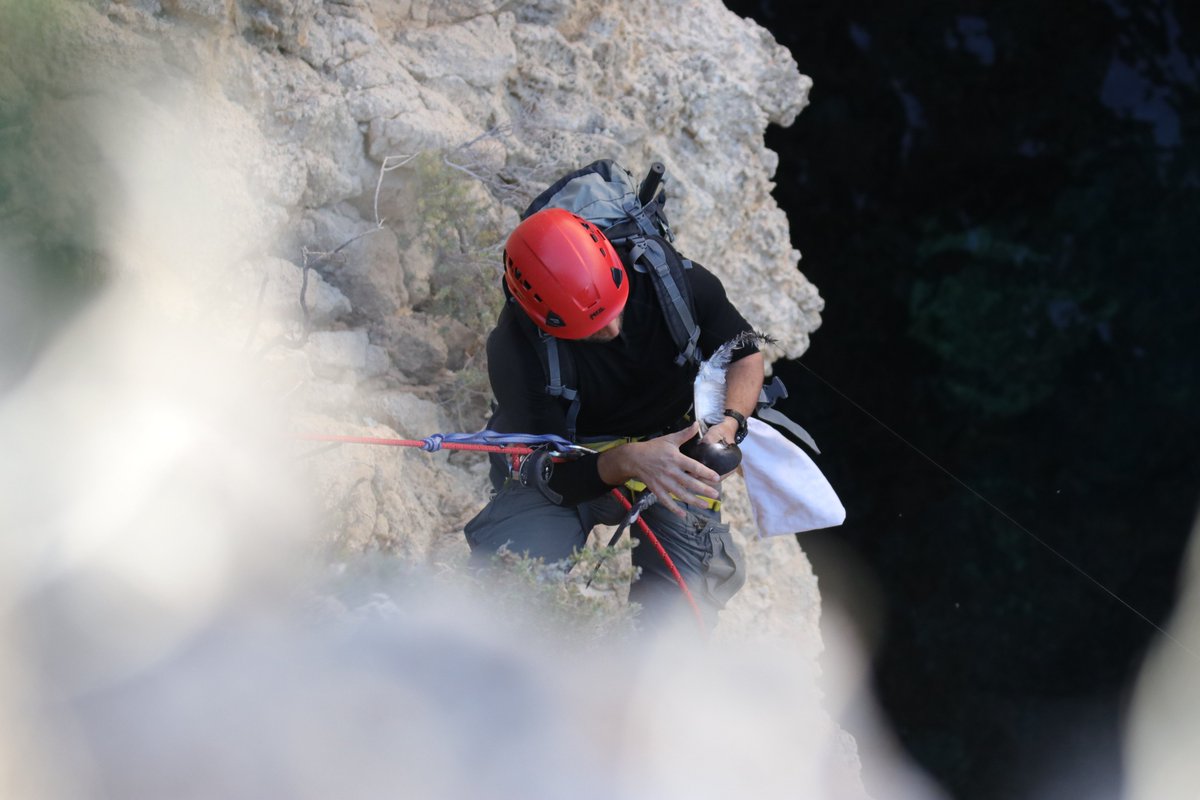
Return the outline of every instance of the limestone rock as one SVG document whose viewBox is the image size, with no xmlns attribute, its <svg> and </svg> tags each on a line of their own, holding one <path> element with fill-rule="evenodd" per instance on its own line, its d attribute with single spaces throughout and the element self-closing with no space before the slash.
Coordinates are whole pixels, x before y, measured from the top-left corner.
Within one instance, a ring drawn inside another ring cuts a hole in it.
<svg viewBox="0 0 1200 800">
<path fill-rule="evenodd" d="M 363 422 L 359 406 L 360 398 L 355 386 L 350 383 L 332 382 L 328 380 L 316 379 L 317 371 L 310 366 L 315 379 L 303 381 L 292 387 L 287 395 L 285 408 L 289 409 L 293 415 L 310 414 L 320 414 L 338 422 L 353 423 Z M 337 433 L 338 429 L 334 426 L 328 433 Z M 311 363 L 311 359 L 305 354 L 306 359 Z"/>
<path fill-rule="evenodd" d="M 312 333 L 308 338 L 305 349 L 310 358 L 313 370 L 319 376 L 332 379 L 342 380 L 349 376 L 361 374 L 366 370 L 369 341 L 365 330 L 348 330 L 346 331 L 321 331 Z"/>
<path fill-rule="evenodd" d="M 241 0 L 244 29 L 276 45 L 282 52 L 299 53 L 308 42 L 313 17 L 320 4 L 318 0 Z"/>
<path fill-rule="evenodd" d="M 396 236 L 390 228 L 377 226 L 362 219 L 354 208 L 343 204 L 313 210 L 306 215 L 304 227 L 307 241 L 302 245 L 311 264 L 344 292 L 360 316 L 371 322 L 385 321 L 410 306 L 410 297 L 401 263 Z"/>
<path fill-rule="evenodd" d="M 435 403 L 407 392 L 397 391 L 376 393 L 372 398 L 371 412 L 385 424 L 409 438 L 422 438 L 447 429 L 440 409 Z"/>
<path fill-rule="evenodd" d="M 233 0 L 161 0 L 163 11 L 188 19 L 208 24 L 218 25 L 226 22 L 232 17 L 233 7 Z"/>
<path fill-rule="evenodd" d="M 519 209 L 557 174 L 597 157 L 613 157 L 637 172 L 656 159 L 666 164 L 669 207 L 681 251 L 715 271 L 752 324 L 780 339 L 774 354 L 800 355 L 820 320 L 821 297 L 798 271 L 785 217 L 769 196 L 778 159 L 762 143 L 767 124 L 789 124 L 806 103 L 810 84 L 787 51 L 753 22 L 737 18 L 717 2 L 533 0 L 511 4 L 490 0 L 320 3 L 315 0 L 173 0 L 95 3 L 71 9 L 71 65 L 89 64 L 107 85 L 129 76 L 169 73 L 184 103 L 139 94 L 137 115 L 162 120 L 161 131 L 182 130 L 205 109 L 213 146 L 236 141 L 227 172 L 215 173 L 204 190 L 214 197 L 225 191 L 226 233 L 210 248 L 215 252 L 237 237 L 279 242 L 273 251 L 241 253 L 242 279 L 224 293 L 248 315 L 263 275 L 267 276 L 260 341 L 276 326 L 288 341 L 307 336 L 290 373 L 301 385 L 289 399 L 343 420 L 379 419 L 400 427 L 413 408 L 397 387 L 416 384 L 449 398 L 484 371 L 482 343 L 495 312 L 497 255 Z M 792 603 L 814 591 L 801 555 L 779 542 L 756 544 L 766 571 L 787 573 L 809 588 L 788 599 L 773 578 L 770 598 L 747 592 L 740 603 Z M 362 525 L 378 540 L 403 541 L 406 515 L 390 507 L 401 495 L 373 490 L 373 508 L 361 497 L 353 507 L 389 521 Z M 309 271 L 307 331 L 293 301 L 305 263 Z M 484 492 L 481 476 L 461 472 L 456 493 L 478 499 Z M 78 77 L 67 89 L 61 65 L 58 96 L 80 96 Z M 730 611 L 757 625 L 757 610 Z M 816 607 L 796 613 L 816 619 Z"/>
<path fill-rule="evenodd" d="M 414 307 L 427 303 L 432 293 L 431 283 L 435 266 L 434 254 L 422 243 L 414 243 L 400 255 L 399 260 L 404 278 L 403 284 Z"/>
<path fill-rule="evenodd" d="M 397 37 L 400 53 L 409 57 L 405 60 L 411 63 L 414 76 L 424 84 L 450 78 L 460 80 L 474 88 L 489 89 L 498 83 L 516 63 L 516 52 L 511 39 L 514 18 L 509 12 L 495 17 L 484 15 L 471 17 L 463 22 L 424 30 L 402 31 Z"/>
<path fill-rule="evenodd" d="M 313 464 L 312 477 L 331 524 L 330 535 L 336 547 L 353 552 L 377 549 L 397 553 L 428 564 L 434 559 L 464 562 L 467 550 L 460 529 L 474 512 L 477 499 L 455 489 L 465 475 L 442 458 L 406 448 L 377 448 L 345 446 L 323 454 L 321 461 Z M 308 418 L 309 429 L 329 428 L 343 435 L 401 438 L 396 431 L 382 426 L 362 427 L 338 421 Z"/>
<path fill-rule="evenodd" d="M 319 329 L 330 327 L 333 323 L 351 311 L 351 304 L 342 292 L 325 281 L 317 271 L 309 269 L 306 280 L 302 268 L 284 259 L 272 257 L 265 257 L 247 266 L 249 284 L 258 283 L 254 291 L 261 289 L 263 294 L 263 312 L 271 318 L 287 320 L 296 323 L 303 323 L 305 315 L 301 302 L 301 289 L 308 309 L 308 324 Z"/>
<path fill-rule="evenodd" d="M 477 356 L 481 353 L 484 343 L 484 338 L 458 320 L 448 317 L 441 317 L 436 322 L 438 330 L 447 347 L 447 355 L 446 368 L 455 371 L 461 370 Z"/>
<path fill-rule="evenodd" d="M 373 378 L 385 375 L 391 371 L 392 363 L 388 352 L 383 348 L 373 344 L 369 344 L 366 351 L 366 357 L 362 374 L 364 378 Z"/>
<path fill-rule="evenodd" d="M 269 383 L 296 413 L 314 413 L 314 423 L 339 432 L 370 421 L 366 430 L 422 436 L 456 418 L 474 421 L 487 395 L 482 346 L 498 300 L 495 266 L 506 234 L 529 199 L 559 174 L 596 158 L 611 157 L 638 173 L 657 159 L 666 164 L 670 213 L 681 252 L 715 271 L 752 324 L 780 339 L 771 355 L 799 356 L 819 323 L 823 299 L 799 271 L 785 216 L 770 197 L 777 159 L 762 142 L 767 124 L 789 125 L 806 103 L 810 82 L 766 31 L 714 1 L 604 0 L 392 0 L 93 0 L 65 5 L 60 51 L 34 87 L 18 86 L 13 97 L 44 97 L 34 116 L 35 129 L 48 135 L 81 108 L 110 106 L 117 85 L 127 112 L 109 121 L 115 142 L 166 141 L 192 135 L 200 162 L 221 164 L 192 182 L 174 178 L 167 148 L 154 152 L 164 182 L 189 201 L 188 213 L 161 217 L 163 224 L 199 227 L 196 249 L 138 263 L 167 264 L 182 277 L 181 298 L 246 318 L 228 326 L 230 342 L 272 341 L 263 358 L 285 376 Z M 487 493 L 483 470 L 464 470 L 448 459 L 346 447 L 310 466 L 343 523 L 328 535 L 348 546 L 431 556 L 462 548 L 458 528 Z M 757 542 L 734 481 L 727 507 L 751 554 L 752 582 L 726 613 L 726 628 L 778 626 L 819 648 L 817 587 L 802 553 L 788 540 Z M 117 153 L 47 136 L 43 159 L 74 158 L 82 167 Z M 101 199 L 84 181 L 79 201 L 60 214 L 63 231 Z M 307 321 L 295 302 L 303 265 L 310 266 Z M 269 280 L 254 324 L 255 300 L 264 274 Z M 472 394 L 467 414 L 454 400 Z"/>
<path fill-rule="evenodd" d="M 383 343 L 398 370 L 418 383 L 428 384 L 434 381 L 446 366 L 448 358 L 447 346 L 435 323 L 420 314 L 412 314 L 395 318 L 389 327 L 389 336 Z"/>
<path fill-rule="evenodd" d="M 811 83 L 764 29 L 731 13 L 717 0 L 129 0 L 56 3 L 62 14 L 54 40 L 0 50 L 0 87 L 28 119 L 35 141 L 32 170 L 58 163 L 73 189 L 40 196 L 55 233 L 70 241 L 99 208 L 106 250 L 120 271 L 154 283 L 167 317 L 208 308 L 231 346 L 252 350 L 264 367 L 262 390 L 277 398 L 296 427 L 314 432 L 409 438 L 481 423 L 488 397 L 483 343 L 499 302 L 496 267 L 507 234 L 527 202 L 558 175 L 598 158 L 613 158 L 637 173 L 662 160 L 679 250 L 715 272 L 750 323 L 780 340 L 768 355 L 800 356 L 820 321 L 823 299 L 799 271 L 786 217 L 770 196 L 778 160 L 762 141 L 767 124 L 789 125 L 805 105 Z M 486 461 L 346 444 L 304 460 L 323 510 L 323 543 L 333 551 L 383 550 L 427 563 L 457 563 L 466 556 L 461 528 L 487 497 Z M 730 479 L 725 509 L 749 556 L 750 581 L 724 613 L 718 637 L 752 629 L 782 632 L 816 657 L 820 600 L 810 565 L 793 539 L 758 541 L 740 480 Z M 135 174 L 165 202 L 135 209 L 139 225 L 122 227 L 100 172 L 119 159 L 135 159 L 147 167 Z M 39 191 L 23 164 L 4 164 L 15 184 Z M 309 266 L 306 318 L 297 303 L 303 266 Z M 40 70 L 14 70 L 37 55 L 47 55 Z"/>
</svg>

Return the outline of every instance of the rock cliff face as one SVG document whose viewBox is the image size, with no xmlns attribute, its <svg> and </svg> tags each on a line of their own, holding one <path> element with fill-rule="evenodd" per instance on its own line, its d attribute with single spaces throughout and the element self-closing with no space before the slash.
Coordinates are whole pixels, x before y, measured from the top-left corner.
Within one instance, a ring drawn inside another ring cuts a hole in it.
<svg viewBox="0 0 1200 800">
<path fill-rule="evenodd" d="M 63 236 L 95 234 L 114 272 L 164 290 L 157 302 L 183 316 L 202 311 L 224 321 L 225 336 L 263 358 L 296 431 L 412 437 L 481 426 L 488 398 L 482 341 L 498 307 L 498 250 L 524 204 L 559 173 L 601 157 L 613 157 L 636 172 L 658 159 L 667 165 L 670 208 L 681 252 L 715 270 L 751 323 L 779 339 L 775 354 L 800 355 L 818 324 L 822 299 L 797 270 L 786 219 L 769 195 L 777 157 L 762 144 L 767 123 L 789 125 L 805 104 L 809 82 L 767 32 L 714 2 L 569 0 L 325 0 L 85 0 L 57 3 L 53 52 L 40 70 L 5 69 L 7 87 L 29 111 L 38 161 L 63 165 L 74 187 L 47 200 L 62 205 L 51 217 Z M 378 548 L 434 563 L 462 558 L 461 527 L 486 497 L 483 459 L 345 446 L 308 460 L 327 515 L 326 539 L 350 550 Z M 816 582 L 802 553 L 789 540 L 757 545 L 750 534 L 754 577 L 724 618 L 723 628 L 781 624 L 818 650 Z M 732 479 L 729 507 L 742 534 L 753 531 L 740 481 Z M 113 175 L 107 164 L 132 162 L 142 168 Z M 84 133 L 63 123 L 86 118 Z"/>
<path fill-rule="evenodd" d="M 234 594 L 256 597 L 263 577 L 303 532 L 317 528 L 320 564 L 339 554 L 380 552 L 436 568 L 464 561 L 462 527 L 487 498 L 486 461 L 475 455 L 428 455 L 405 448 L 300 445 L 290 436 L 301 432 L 413 438 L 482 426 L 489 398 L 482 343 L 500 305 L 498 253 L 521 208 L 556 176 L 599 157 L 613 157 L 636 172 L 663 161 L 679 249 L 716 272 L 751 323 L 778 338 L 775 354 L 800 355 L 818 324 L 822 299 L 798 271 L 785 217 L 769 196 L 776 159 L 762 144 L 767 123 L 790 124 L 805 104 L 809 82 L 765 31 L 712 0 L 443 0 L 0 0 L 0 259 L 19 268 L 1 272 L 0 321 L 36 319 L 17 274 L 51 249 L 105 267 L 109 288 L 42 356 L 16 392 L 0 399 L 0 431 L 7 444 L 0 523 L 39 535 L 6 543 L 3 586 L 40 614 L 26 624 L 0 615 L 0 640 L 19 639 L 25 624 L 54 636 L 38 645 L 73 665 L 56 673 L 0 661 L 0 711 L 22 721 L 38 708 L 12 698 L 83 696 L 121 676 L 192 668 L 169 657 L 193 637 L 203 639 Z M 757 541 L 742 481 L 727 480 L 726 511 L 749 556 L 749 583 L 724 612 L 717 637 L 780 633 L 805 665 L 740 648 L 735 690 L 713 700 L 734 718 L 757 704 L 780 724 L 738 750 L 790 768 L 796 749 L 834 760 L 845 798 L 861 796 L 853 745 L 817 707 L 811 681 L 798 680 L 821 649 L 817 581 L 794 539 Z M 285 660 L 251 630 L 247 653 L 235 648 L 227 674 L 201 658 L 196 686 L 244 690 L 247 658 L 270 687 Z M 322 675 L 257 703 L 267 732 L 303 698 L 344 685 Z M 736 757 L 725 771 L 739 787 L 796 785 L 779 768 L 747 771 Z M 769 662 L 782 692 L 802 688 L 804 716 L 748 680 Z M 726 746 L 700 726 L 679 753 L 724 755 Z M 713 684 L 701 670 L 675 691 L 681 712 Z M 678 789 L 677 775 L 707 784 L 711 773 L 680 765 L 657 776 Z M 397 606 L 378 596 L 345 616 L 353 622 Z M 29 767 L 48 780 L 64 774 L 57 756 Z M 403 726 L 411 711 L 406 694 L 384 715 Z M 611 730 L 657 731 L 631 718 L 611 721 Z M 180 774 L 193 772 L 188 745 L 163 748 L 184 758 Z M 370 682 L 360 706 L 375 708 L 378 685 Z M 148 721 L 144 732 L 156 745 L 164 730 Z M 681 741 L 675 727 L 662 732 L 663 747 Z M 201 712 L 196 731 L 221 727 Z M 138 763 L 124 777 L 154 779 Z M 312 750 L 325 758 L 328 731 Z M 103 744 L 109 726 L 88 734 Z"/>
</svg>

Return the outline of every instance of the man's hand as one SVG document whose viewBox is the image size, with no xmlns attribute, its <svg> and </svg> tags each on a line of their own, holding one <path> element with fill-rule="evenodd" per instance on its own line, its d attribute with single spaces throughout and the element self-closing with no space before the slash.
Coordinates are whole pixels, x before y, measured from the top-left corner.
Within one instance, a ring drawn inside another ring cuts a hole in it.
<svg viewBox="0 0 1200 800">
<path fill-rule="evenodd" d="M 713 425 L 708 428 L 701 440 L 703 442 L 714 443 L 723 441 L 727 444 L 734 444 L 738 428 L 738 423 L 734 418 L 726 416 L 721 422 Z"/>
<path fill-rule="evenodd" d="M 681 453 L 678 448 L 699 431 L 695 423 L 687 429 L 650 440 L 622 445 L 602 453 L 598 461 L 600 478 L 610 485 L 617 486 L 632 478 L 639 480 L 655 493 L 663 506 L 680 517 L 686 516 L 686 512 L 670 495 L 685 499 L 691 496 L 717 497 L 720 478 L 714 471 Z"/>
</svg>

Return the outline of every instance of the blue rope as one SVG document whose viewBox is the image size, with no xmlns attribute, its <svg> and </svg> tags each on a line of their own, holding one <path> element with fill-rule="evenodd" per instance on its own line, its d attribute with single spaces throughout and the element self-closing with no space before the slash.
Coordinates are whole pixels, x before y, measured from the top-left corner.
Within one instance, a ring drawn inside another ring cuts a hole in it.
<svg viewBox="0 0 1200 800">
<path fill-rule="evenodd" d="M 498 446 L 523 445 L 534 446 L 541 444 L 548 444 L 559 450 L 565 451 L 573 446 L 569 440 L 555 435 L 538 435 L 519 433 L 503 433 L 487 430 L 473 433 L 436 433 L 424 439 L 421 449 L 427 452 L 435 452 L 441 449 L 443 443 L 489 445 Z"/>
</svg>

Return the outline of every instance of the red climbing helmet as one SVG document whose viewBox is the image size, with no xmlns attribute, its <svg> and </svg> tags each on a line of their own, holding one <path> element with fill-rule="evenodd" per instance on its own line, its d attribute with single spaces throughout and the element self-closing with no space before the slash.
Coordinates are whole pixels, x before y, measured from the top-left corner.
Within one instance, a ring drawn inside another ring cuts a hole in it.
<svg viewBox="0 0 1200 800">
<path fill-rule="evenodd" d="M 595 225 L 564 209 L 550 208 L 537 212 L 520 223 L 508 238 L 504 254 L 505 282 L 513 297 L 542 331 L 561 339 L 582 339 L 602 329 L 618 316 L 627 301 L 629 288 L 625 270 L 611 243 Z"/>
</svg>

